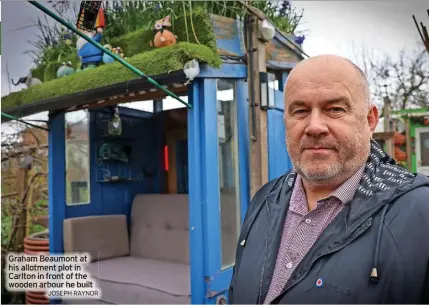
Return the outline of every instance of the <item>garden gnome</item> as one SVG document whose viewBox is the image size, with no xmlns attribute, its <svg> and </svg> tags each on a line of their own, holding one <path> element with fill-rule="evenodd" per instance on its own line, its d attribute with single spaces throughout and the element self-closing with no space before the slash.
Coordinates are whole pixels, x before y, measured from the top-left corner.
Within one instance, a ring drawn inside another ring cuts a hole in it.
<svg viewBox="0 0 429 305">
<path fill-rule="evenodd" d="M 77 41 L 77 52 L 82 64 L 80 69 L 84 69 L 89 66 L 93 65 L 98 66 L 102 60 L 103 55 L 103 51 L 98 48 L 85 40 L 83 37 L 79 37 Z M 100 27 L 98 27 L 95 35 L 85 31 L 82 32 L 94 40 L 99 43 L 101 42 L 103 29 Z"/>
<path fill-rule="evenodd" d="M 79 37 L 77 41 L 77 51 L 78 55 L 81 60 L 81 69 L 84 69 L 90 66 L 98 66 L 101 62 L 103 58 L 103 51 L 98 48 L 85 40 L 83 37 Z M 102 9 L 100 8 L 97 18 L 95 27 L 97 32 L 91 33 L 87 31 L 82 30 L 83 33 L 97 42 L 100 43 L 102 39 L 103 28 L 105 24 L 104 19 L 104 14 Z"/>
</svg>

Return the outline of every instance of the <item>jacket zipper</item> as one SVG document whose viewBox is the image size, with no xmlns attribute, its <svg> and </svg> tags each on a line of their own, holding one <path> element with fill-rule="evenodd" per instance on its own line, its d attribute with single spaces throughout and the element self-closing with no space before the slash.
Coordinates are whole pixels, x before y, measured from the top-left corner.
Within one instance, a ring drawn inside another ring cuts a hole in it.
<svg viewBox="0 0 429 305">
<path fill-rule="evenodd" d="M 353 234 L 346 239 L 345 242 L 337 247 L 329 251 L 325 252 L 318 256 L 317 256 L 312 260 L 310 265 L 300 278 L 296 280 L 293 284 L 288 287 L 288 286 L 285 287 L 280 294 L 275 300 L 279 299 L 286 292 L 294 286 L 298 284 L 308 273 L 313 264 L 320 258 L 324 256 L 338 251 L 342 249 L 348 245 L 354 240 L 364 233 L 371 225 L 372 219 L 371 217 L 368 221 L 359 228 L 357 230 L 353 236 Z"/>
</svg>

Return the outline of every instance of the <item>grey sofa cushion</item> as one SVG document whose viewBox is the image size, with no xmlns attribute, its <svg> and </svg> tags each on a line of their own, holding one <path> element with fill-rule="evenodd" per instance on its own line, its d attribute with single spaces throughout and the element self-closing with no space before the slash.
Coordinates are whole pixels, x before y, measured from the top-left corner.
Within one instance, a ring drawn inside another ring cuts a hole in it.
<svg viewBox="0 0 429 305">
<path fill-rule="evenodd" d="M 103 215 L 99 216 L 88 216 L 84 217 L 68 218 L 63 221 L 64 252 L 88 252 L 91 256 L 91 260 L 93 261 L 129 255 L 129 239 L 126 219 L 126 215 Z"/>
<path fill-rule="evenodd" d="M 190 266 L 176 263 L 143 258 L 129 257 L 121 257 L 92 263 L 85 268 L 97 282 L 98 286 L 102 291 L 101 300 L 108 303 L 123 304 L 190 304 Z"/>
<path fill-rule="evenodd" d="M 131 226 L 130 255 L 143 258 L 152 258 L 157 260 L 174 262 L 184 264 L 189 264 L 189 208 L 188 195 L 176 194 L 138 194 L 133 201 L 131 217 Z"/>
</svg>

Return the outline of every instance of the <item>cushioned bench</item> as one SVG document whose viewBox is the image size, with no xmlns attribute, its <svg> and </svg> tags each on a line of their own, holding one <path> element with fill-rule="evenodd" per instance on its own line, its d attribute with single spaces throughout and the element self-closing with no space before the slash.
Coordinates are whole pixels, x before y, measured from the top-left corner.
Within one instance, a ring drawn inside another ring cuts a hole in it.
<svg viewBox="0 0 429 305">
<path fill-rule="evenodd" d="M 71 218 L 64 220 L 64 252 L 89 252 L 92 259 L 90 264 L 86 268 L 96 280 L 102 292 L 102 296 L 98 301 L 92 300 L 77 300 L 63 299 L 64 303 L 87 303 L 144 304 L 190 304 L 189 223 L 189 212 L 188 195 L 174 194 L 140 194 L 135 197 L 132 205 L 130 235 L 128 232 L 125 215 L 112 215 Z"/>
</svg>

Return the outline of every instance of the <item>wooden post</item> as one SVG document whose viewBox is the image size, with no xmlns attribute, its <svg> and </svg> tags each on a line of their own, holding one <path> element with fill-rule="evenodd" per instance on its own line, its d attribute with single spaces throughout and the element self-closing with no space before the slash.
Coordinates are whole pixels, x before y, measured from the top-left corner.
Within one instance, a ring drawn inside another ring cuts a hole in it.
<svg viewBox="0 0 429 305">
<path fill-rule="evenodd" d="M 17 181 L 17 191 L 19 195 L 19 201 L 20 206 L 17 212 L 18 214 L 17 229 L 15 238 L 14 249 L 15 251 L 19 252 L 23 251 L 23 244 L 26 234 L 27 216 L 26 201 L 21 201 L 25 195 L 26 190 L 28 182 L 28 167 L 22 167 L 20 166 L 18 170 Z"/>
<path fill-rule="evenodd" d="M 413 167 L 412 162 L 412 140 L 411 136 L 410 119 L 408 116 L 404 121 L 405 121 L 405 126 L 406 144 L 407 164 L 408 171 L 409 169 L 411 172 Z"/>
<path fill-rule="evenodd" d="M 33 185 L 30 185 L 29 188 L 25 206 L 26 206 L 26 236 L 28 236 L 30 234 L 31 224 L 32 226 L 31 210 L 34 204 L 33 199 L 33 193 L 34 189 Z"/>
<path fill-rule="evenodd" d="M 260 94 L 261 96 L 260 77 L 260 72 L 266 72 L 266 46 L 264 42 L 259 39 L 258 28 L 260 20 L 251 13 L 247 27 L 247 34 L 248 71 L 249 109 L 250 149 L 250 196 L 253 197 L 257 190 L 265 184 L 268 180 L 268 150 L 267 127 L 267 112 L 260 109 L 261 101 Z"/>
<path fill-rule="evenodd" d="M 384 99 L 384 105 L 383 109 L 384 119 L 384 132 L 390 132 L 390 107 L 388 98 L 387 95 Z M 394 157 L 394 140 L 392 139 L 387 139 L 385 143 L 386 143 L 386 151 L 390 156 Z"/>
</svg>

